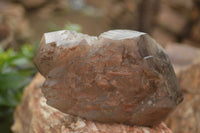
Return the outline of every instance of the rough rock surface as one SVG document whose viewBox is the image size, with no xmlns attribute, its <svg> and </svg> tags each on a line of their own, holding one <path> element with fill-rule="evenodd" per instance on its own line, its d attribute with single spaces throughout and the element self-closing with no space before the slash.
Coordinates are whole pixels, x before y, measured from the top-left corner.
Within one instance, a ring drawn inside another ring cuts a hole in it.
<svg viewBox="0 0 200 133">
<path fill-rule="evenodd" d="M 46 77 L 42 90 L 47 100 L 47 104 L 56 108 L 63 112 L 74 115 L 80 116 L 89 120 L 93 120 L 106 123 L 122 123 L 132 125 L 141 125 L 150 126 L 158 124 L 182 101 L 182 95 L 173 69 L 168 57 L 161 47 L 147 34 L 140 32 L 125 30 L 114 30 L 103 33 L 98 37 L 92 37 L 71 31 L 61 31 L 49 33 L 45 33 L 43 37 L 34 60 L 35 64 L 42 75 Z"/>
<path fill-rule="evenodd" d="M 171 45 L 166 47 L 166 51 L 168 52 L 169 56 L 173 63 L 175 68 L 182 92 L 183 92 L 184 100 L 174 112 L 167 118 L 166 122 L 170 129 L 175 133 L 199 133 L 200 131 L 200 105 L 199 107 L 200 99 L 200 49 L 195 48 L 190 46 L 177 44 L 175 45 Z"/>
<path fill-rule="evenodd" d="M 6 48 L 10 47 L 12 44 L 12 47 L 17 47 L 18 42 L 20 42 L 20 44 L 23 44 L 25 40 L 27 40 L 30 36 L 32 32 L 31 27 L 30 29 L 29 23 L 25 16 L 25 11 L 22 6 L 18 4 L 14 4 L 7 1 L 0 1 L 0 43 L 1 47 Z"/>
<path fill-rule="evenodd" d="M 153 128 L 134 126 L 129 126 L 118 124 L 102 124 L 97 122 L 93 122 L 81 119 L 82 118 L 72 116 L 61 112 L 56 109 L 51 107 L 46 104 L 46 100 L 43 95 L 41 91 L 40 87 L 43 83 L 45 79 L 39 74 L 37 74 L 37 75 L 29 86 L 26 87 L 23 97 L 22 102 L 17 108 L 15 112 L 15 122 L 13 126 L 12 127 L 13 132 L 16 133 L 173 133 L 166 126 L 163 122 L 162 124 L 152 127 Z"/>
</svg>

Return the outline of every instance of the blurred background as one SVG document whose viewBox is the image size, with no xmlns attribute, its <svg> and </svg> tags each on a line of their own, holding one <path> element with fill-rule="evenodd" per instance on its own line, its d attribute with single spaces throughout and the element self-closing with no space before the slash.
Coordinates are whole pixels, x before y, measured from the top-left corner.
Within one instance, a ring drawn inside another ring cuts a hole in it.
<svg viewBox="0 0 200 133">
<path fill-rule="evenodd" d="M 10 127 L 13 122 L 13 112 L 15 108 L 20 102 L 24 88 L 31 80 L 37 71 L 32 63 L 33 57 L 43 33 L 53 31 L 66 29 L 69 30 L 73 30 L 91 35 L 98 35 L 103 32 L 112 29 L 128 29 L 141 31 L 149 33 L 152 37 L 164 47 L 170 44 L 184 45 L 191 46 L 196 50 L 200 45 L 200 0 L 0 0 L 0 132 L 7 133 L 11 132 Z M 200 127 L 196 126 L 199 130 L 195 131 L 200 131 Z M 200 113 L 198 116 L 200 120 Z"/>
</svg>

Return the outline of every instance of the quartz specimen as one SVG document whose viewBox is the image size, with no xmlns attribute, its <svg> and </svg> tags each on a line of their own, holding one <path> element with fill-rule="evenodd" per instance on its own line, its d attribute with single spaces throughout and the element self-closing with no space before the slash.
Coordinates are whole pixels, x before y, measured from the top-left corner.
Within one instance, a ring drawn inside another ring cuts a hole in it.
<svg viewBox="0 0 200 133">
<path fill-rule="evenodd" d="M 12 128 L 13 133 L 172 133 L 170 129 L 163 123 L 153 127 L 129 126 L 122 124 L 108 124 L 90 121 L 82 119 L 79 117 L 75 117 L 75 116 L 63 113 L 56 109 L 46 104 L 46 100 L 42 94 L 40 87 L 44 81 L 46 79 L 39 74 L 37 74 L 34 78 L 32 82 L 26 87 L 23 96 L 22 101 L 18 107 L 16 108 L 14 118 L 14 122 Z"/>
<path fill-rule="evenodd" d="M 48 33 L 45 33 L 34 59 L 34 62 L 40 72 L 46 79 L 42 87 L 42 91 L 47 99 L 47 104 L 58 109 L 63 112 L 73 115 L 79 116 L 86 119 L 107 123 L 121 123 L 131 125 L 135 125 L 150 126 L 158 124 L 181 102 L 183 98 L 172 66 L 167 55 L 160 45 L 155 42 L 149 35 L 145 33 L 127 30 L 112 30 L 101 34 L 99 37 L 93 37 L 72 31 L 60 31 Z"/>
</svg>

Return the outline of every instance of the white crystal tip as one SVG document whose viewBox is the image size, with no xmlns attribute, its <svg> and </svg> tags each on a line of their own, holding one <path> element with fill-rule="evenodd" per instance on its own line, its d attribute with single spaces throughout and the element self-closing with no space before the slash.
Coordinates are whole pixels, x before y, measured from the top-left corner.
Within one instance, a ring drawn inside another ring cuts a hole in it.
<svg viewBox="0 0 200 133">
<path fill-rule="evenodd" d="M 111 39 L 118 40 L 128 39 L 138 37 L 147 33 L 141 32 L 130 30 L 111 30 L 106 32 L 105 32 L 100 35 L 100 37 Z"/>
</svg>

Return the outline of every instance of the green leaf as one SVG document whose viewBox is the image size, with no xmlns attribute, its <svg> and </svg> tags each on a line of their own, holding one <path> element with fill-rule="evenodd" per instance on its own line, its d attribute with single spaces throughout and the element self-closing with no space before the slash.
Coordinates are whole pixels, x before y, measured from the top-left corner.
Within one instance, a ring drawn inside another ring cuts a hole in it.
<svg viewBox="0 0 200 133">
<path fill-rule="evenodd" d="M 20 57 L 22 58 L 18 58 L 12 61 L 12 64 L 18 66 L 23 65 L 21 66 L 28 64 L 30 61 L 25 57 Z"/>
<path fill-rule="evenodd" d="M 21 53 L 22 53 L 24 57 L 29 58 L 33 58 L 34 54 L 33 56 L 33 50 L 34 50 L 33 46 L 29 45 L 31 44 L 25 44 L 27 45 L 23 45 L 21 49 Z"/>
<path fill-rule="evenodd" d="M 0 85 L 1 83 L 0 90 L 0 105 L 11 106 L 16 106 L 19 102 L 20 100 L 23 87 L 26 85 L 30 82 L 30 78 L 27 78 L 27 76 L 22 75 L 18 73 L 10 73 L 6 74 L 0 74 Z"/>
<path fill-rule="evenodd" d="M 29 80 L 27 77 L 27 76 L 22 75 L 19 73 L 8 73 L 6 74 L 0 74 L 0 81 L 1 87 L 0 85 L 0 90 L 5 89 L 3 90 L 7 89 L 14 88 L 19 88 L 24 86 Z"/>
<path fill-rule="evenodd" d="M 72 30 L 77 32 L 81 32 L 82 30 L 81 26 L 77 24 L 73 24 L 69 22 L 65 25 L 64 29 L 67 30 Z"/>
<path fill-rule="evenodd" d="M 12 118 L 13 109 L 18 105 L 21 100 L 23 90 L 26 85 L 30 82 L 33 75 L 36 71 L 34 66 L 32 62 L 34 54 L 34 48 L 32 45 L 26 44 L 21 47 L 18 51 L 14 51 L 13 49 L 9 49 L 5 52 L 1 47 L 0 50 L 0 132 L 12 132 L 9 130 L 13 121 Z"/>
</svg>

